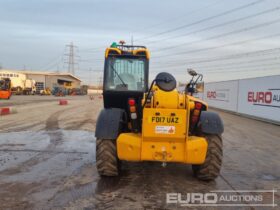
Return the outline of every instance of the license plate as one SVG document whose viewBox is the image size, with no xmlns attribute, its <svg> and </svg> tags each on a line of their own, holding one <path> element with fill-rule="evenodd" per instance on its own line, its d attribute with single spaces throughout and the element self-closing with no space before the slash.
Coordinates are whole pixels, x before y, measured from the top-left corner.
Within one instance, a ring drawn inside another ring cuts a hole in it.
<svg viewBox="0 0 280 210">
<path fill-rule="evenodd" d="M 180 121 L 182 121 L 180 117 L 174 116 L 150 116 L 149 119 L 149 123 L 159 123 L 172 124 L 176 124 L 183 123 Z"/>
</svg>

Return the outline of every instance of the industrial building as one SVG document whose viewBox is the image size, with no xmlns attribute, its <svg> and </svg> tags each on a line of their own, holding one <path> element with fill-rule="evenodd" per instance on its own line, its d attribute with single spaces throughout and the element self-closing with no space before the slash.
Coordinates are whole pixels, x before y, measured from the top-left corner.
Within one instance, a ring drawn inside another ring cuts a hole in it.
<svg viewBox="0 0 280 210">
<path fill-rule="evenodd" d="M 48 88 L 52 90 L 55 87 L 63 87 L 67 89 L 80 88 L 81 82 L 81 80 L 77 77 L 69 73 L 48 72 L 36 71 L 23 71 L 11 70 L 1 69 L 0 72 L 0 78 L 10 78 L 13 82 L 13 80 L 17 81 L 17 78 L 24 78 L 32 80 L 35 80 L 35 84 L 37 92 L 41 92 L 39 91 L 44 89 Z"/>
</svg>

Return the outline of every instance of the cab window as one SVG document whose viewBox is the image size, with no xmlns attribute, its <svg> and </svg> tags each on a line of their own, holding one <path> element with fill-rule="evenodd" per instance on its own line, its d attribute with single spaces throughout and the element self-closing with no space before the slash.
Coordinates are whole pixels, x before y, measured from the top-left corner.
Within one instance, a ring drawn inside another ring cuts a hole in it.
<svg viewBox="0 0 280 210">
<path fill-rule="evenodd" d="M 105 87 L 107 90 L 130 91 L 143 91 L 145 87 L 145 60 L 143 59 L 139 59 L 119 58 L 109 58 L 107 66 L 106 77 L 106 82 Z"/>
</svg>

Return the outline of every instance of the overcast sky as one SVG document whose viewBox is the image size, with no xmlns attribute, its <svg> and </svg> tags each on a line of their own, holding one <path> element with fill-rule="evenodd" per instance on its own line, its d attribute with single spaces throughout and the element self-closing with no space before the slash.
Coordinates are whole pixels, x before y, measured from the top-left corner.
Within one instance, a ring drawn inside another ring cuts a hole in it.
<svg viewBox="0 0 280 210">
<path fill-rule="evenodd" d="M 65 45 L 73 42 L 76 47 L 75 53 L 80 57 L 76 57 L 79 67 L 74 73 L 87 83 L 96 83 L 102 75 L 105 48 L 115 41 L 126 40 L 129 44 L 133 36 L 134 44 L 145 45 L 151 50 L 150 78 L 154 77 L 158 72 L 165 71 L 173 73 L 178 80 L 183 82 L 189 79 L 186 73 L 187 68 L 192 68 L 204 74 L 205 81 L 217 81 L 259 76 L 280 74 L 280 0 L 164 0 L 39 0 L 30 0 L 26 1 L 18 0 L 1 0 L 0 5 L 0 47 L 0 65 L 6 69 L 23 69 L 41 71 L 67 71 L 66 57 L 67 49 Z"/>
</svg>

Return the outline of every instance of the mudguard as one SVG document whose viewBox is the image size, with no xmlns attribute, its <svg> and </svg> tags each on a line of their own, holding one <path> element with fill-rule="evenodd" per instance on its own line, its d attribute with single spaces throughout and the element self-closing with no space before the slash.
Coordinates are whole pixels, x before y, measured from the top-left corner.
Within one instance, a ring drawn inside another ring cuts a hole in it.
<svg viewBox="0 0 280 210">
<path fill-rule="evenodd" d="M 203 133 L 212 134 L 221 134 L 224 132 L 224 128 L 222 120 L 218 114 L 214 112 L 204 111 L 202 111 L 200 115 L 200 119 L 198 124 L 201 129 L 201 130 Z"/>
<path fill-rule="evenodd" d="M 95 135 L 96 138 L 101 139 L 116 139 L 118 136 L 122 128 L 122 124 L 124 114 L 125 114 L 124 110 L 116 108 L 110 108 L 108 109 L 104 109 L 101 111 L 97 120 Z"/>
</svg>

